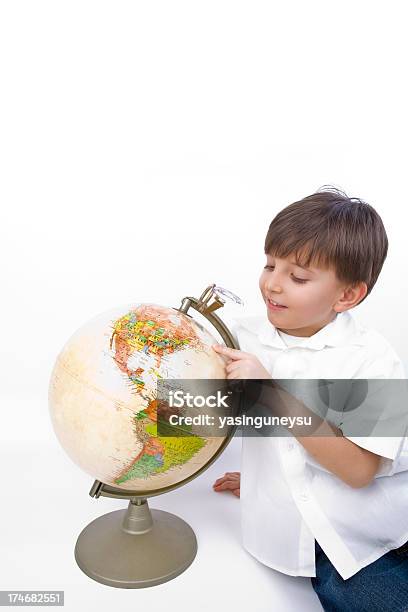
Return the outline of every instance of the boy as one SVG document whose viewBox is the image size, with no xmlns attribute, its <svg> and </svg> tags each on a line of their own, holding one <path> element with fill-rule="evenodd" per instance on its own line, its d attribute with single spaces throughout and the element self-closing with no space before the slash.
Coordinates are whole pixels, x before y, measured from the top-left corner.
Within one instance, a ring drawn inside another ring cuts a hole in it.
<svg viewBox="0 0 408 612">
<path fill-rule="evenodd" d="M 258 560 L 275 569 L 294 576 L 309 576 L 325 611 L 371 612 L 375 610 L 401 612 L 408 610 L 408 468 L 403 449 L 404 437 L 346 438 L 337 427 L 327 425 L 332 436 L 242 437 L 242 471 L 228 473 L 214 483 L 214 491 L 230 490 L 241 499 L 243 546 Z M 402 364 L 392 348 L 380 334 L 357 323 L 348 312 L 363 301 L 373 288 L 387 254 L 388 240 L 380 216 L 370 205 L 329 187 L 285 208 L 272 220 L 265 241 L 266 264 L 258 283 L 267 309 L 267 317 L 249 317 L 236 321 L 233 332 L 241 351 L 214 344 L 214 350 L 227 358 L 226 373 L 228 379 L 340 379 L 405 378 Z"/>
</svg>

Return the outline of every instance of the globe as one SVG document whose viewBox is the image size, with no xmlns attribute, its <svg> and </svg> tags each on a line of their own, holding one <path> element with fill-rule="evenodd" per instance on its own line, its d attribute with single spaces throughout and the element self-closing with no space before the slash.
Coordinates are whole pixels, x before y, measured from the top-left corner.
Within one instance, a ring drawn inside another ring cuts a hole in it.
<svg viewBox="0 0 408 612">
<path fill-rule="evenodd" d="M 56 360 L 51 376 L 49 388 L 49 402 L 51 419 L 57 438 L 71 459 L 92 477 L 108 485 L 146 496 L 166 491 L 180 485 L 200 472 L 221 452 L 226 441 L 225 437 L 196 435 L 183 436 L 159 435 L 157 429 L 157 384 L 160 379 L 225 379 L 225 362 L 210 346 L 219 341 L 195 319 L 175 309 L 151 303 L 143 303 L 118 308 L 98 315 L 75 332 L 62 349 Z"/>
</svg>

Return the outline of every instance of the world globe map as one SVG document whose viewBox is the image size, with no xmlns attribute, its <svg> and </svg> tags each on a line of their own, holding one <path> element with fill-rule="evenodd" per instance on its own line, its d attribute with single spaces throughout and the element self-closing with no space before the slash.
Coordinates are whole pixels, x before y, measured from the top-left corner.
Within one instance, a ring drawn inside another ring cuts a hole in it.
<svg viewBox="0 0 408 612">
<path fill-rule="evenodd" d="M 119 308 L 105 312 L 92 319 L 73 334 L 57 357 L 51 376 L 49 388 L 49 403 L 51 419 L 57 438 L 71 459 L 92 477 L 108 485 L 145 495 L 153 494 L 174 488 L 201 471 L 225 446 L 225 437 L 196 435 L 160 435 L 157 428 L 159 399 L 157 393 L 158 381 L 170 379 L 225 379 L 225 362 L 211 347 L 217 340 L 198 321 L 175 309 L 154 304 L 138 304 Z"/>
</svg>

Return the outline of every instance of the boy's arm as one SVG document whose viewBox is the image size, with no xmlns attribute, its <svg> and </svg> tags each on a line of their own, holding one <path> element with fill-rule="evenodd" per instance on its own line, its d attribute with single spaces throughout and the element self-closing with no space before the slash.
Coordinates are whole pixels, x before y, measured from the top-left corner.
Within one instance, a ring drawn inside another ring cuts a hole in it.
<svg viewBox="0 0 408 612">
<path fill-rule="evenodd" d="M 354 488 L 361 488 L 370 484 L 379 469 L 382 457 L 361 447 L 344 437 L 340 429 L 309 410 L 302 402 L 286 391 L 278 386 L 263 385 L 259 400 L 264 406 L 273 408 L 273 414 L 277 416 L 293 417 L 306 416 L 312 418 L 312 429 L 315 435 L 304 436 L 305 427 L 294 424 L 290 431 L 302 445 L 321 465 L 341 479 L 345 483 Z"/>
<path fill-rule="evenodd" d="M 311 436 L 304 436 L 304 427 L 294 425 L 290 431 L 302 445 L 321 465 L 341 479 L 345 483 L 354 488 L 360 488 L 366 486 L 372 481 L 380 466 L 381 456 L 362 448 L 343 436 L 340 430 L 309 410 L 306 406 L 292 395 L 275 386 L 263 385 L 261 396 L 257 398 L 258 402 L 271 409 L 274 415 L 286 417 L 304 415 L 311 416 L 313 423 L 313 432 L 319 435 Z M 249 353 L 217 345 L 213 345 L 214 350 L 222 354 L 230 360 L 226 368 L 228 379 L 273 379 L 255 356 Z"/>
<path fill-rule="evenodd" d="M 302 445 L 321 465 L 341 479 L 345 483 L 354 488 L 361 488 L 370 484 L 379 469 L 381 460 L 381 456 L 362 448 L 346 438 L 342 436 L 338 429 L 339 435 L 336 434 L 336 428 L 325 422 L 324 425 L 329 429 L 333 427 L 332 434 L 319 432 L 319 437 L 311 436 L 296 436 L 298 440 Z"/>
</svg>

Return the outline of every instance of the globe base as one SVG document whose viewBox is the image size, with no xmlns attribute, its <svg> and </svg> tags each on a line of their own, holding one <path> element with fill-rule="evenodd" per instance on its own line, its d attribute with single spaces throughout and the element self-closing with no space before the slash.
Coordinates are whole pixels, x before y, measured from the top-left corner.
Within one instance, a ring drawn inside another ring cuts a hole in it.
<svg viewBox="0 0 408 612">
<path fill-rule="evenodd" d="M 146 500 L 142 502 L 130 502 L 127 509 L 113 511 L 97 518 L 85 527 L 78 537 L 75 548 L 75 559 L 80 569 L 88 576 L 96 581 L 106 585 L 121 588 L 144 588 L 157 585 L 171 580 L 187 569 L 194 560 L 197 550 L 197 541 L 193 530 L 186 522 L 177 516 L 161 510 L 150 510 Z"/>
</svg>

